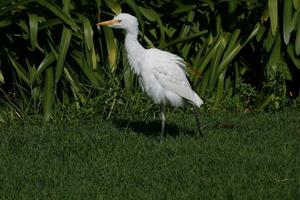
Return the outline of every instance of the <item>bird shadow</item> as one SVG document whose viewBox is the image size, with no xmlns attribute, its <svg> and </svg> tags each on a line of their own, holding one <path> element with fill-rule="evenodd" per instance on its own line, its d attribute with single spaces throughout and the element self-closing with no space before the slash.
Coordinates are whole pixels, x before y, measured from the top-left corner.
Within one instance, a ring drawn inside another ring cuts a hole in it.
<svg viewBox="0 0 300 200">
<path fill-rule="evenodd" d="M 124 130 L 124 129 L 133 131 L 133 132 L 144 135 L 148 137 L 154 136 L 155 137 L 160 136 L 161 132 L 161 121 L 157 120 L 152 121 L 148 122 L 140 120 L 133 121 L 126 119 L 118 119 L 113 122 L 118 129 L 120 129 Z M 169 135 L 167 136 L 175 137 L 179 135 L 188 135 L 192 136 L 196 134 L 195 133 L 194 130 L 191 130 L 183 127 L 179 127 L 174 123 L 170 122 L 166 122 L 164 132 L 164 136 Z"/>
</svg>

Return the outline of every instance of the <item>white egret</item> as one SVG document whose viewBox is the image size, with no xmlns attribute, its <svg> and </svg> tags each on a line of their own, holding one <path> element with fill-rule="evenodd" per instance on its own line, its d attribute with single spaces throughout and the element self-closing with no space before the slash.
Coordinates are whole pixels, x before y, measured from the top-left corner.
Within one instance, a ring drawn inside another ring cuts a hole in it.
<svg viewBox="0 0 300 200">
<path fill-rule="evenodd" d="M 200 125 L 197 110 L 196 112 L 196 107 L 200 107 L 203 103 L 201 99 L 192 89 L 187 79 L 185 70 L 186 68 L 184 60 L 178 56 L 168 52 L 154 48 L 146 49 L 138 42 L 138 21 L 136 17 L 126 13 L 120 13 L 111 20 L 97 23 L 97 26 L 108 26 L 112 28 L 123 29 L 126 31 L 125 40 L 125 47 L 127 52 L 128 60 L 132 70 L 139 77 L 139 81 L 143 91 L 150 97 L 152 98 L 155 103 L 161 105 L 161 142 L 163 137 L 165 124 L 165 107 L 168 103 L 174 106 L 181 106 L 186 102 L 187 102 L 193 105 L 194 112 L 196 119 L 198 133 L 197 135 L 201 134 Z"/>
</svg>

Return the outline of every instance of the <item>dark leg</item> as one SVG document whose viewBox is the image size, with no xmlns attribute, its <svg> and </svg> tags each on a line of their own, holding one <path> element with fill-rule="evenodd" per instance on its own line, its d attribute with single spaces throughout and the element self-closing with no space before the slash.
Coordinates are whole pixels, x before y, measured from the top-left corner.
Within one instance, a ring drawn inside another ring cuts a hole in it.
<svg viewBox="0 0 300 200">
<path fill-rule="evenodd" d="M 200 125 L 199 114 L 196 109 L 196 107 L 197 106 L 193 105 L 193 110 L 195 117 L 198 131 L 197 132 L 197 137 L 199 137 L 201 135 L 203 138 L 203 133 L 201 132 Z"/>
<path fill-rule="evenodd" d="M 161 129 L 160 142 L 161 144 L 163 142 L 163 138 L 165 125 L 165 106 L 163 103 L 161 106 L 161 123 L 162 121 L 161 125 Z"/>
</svg>

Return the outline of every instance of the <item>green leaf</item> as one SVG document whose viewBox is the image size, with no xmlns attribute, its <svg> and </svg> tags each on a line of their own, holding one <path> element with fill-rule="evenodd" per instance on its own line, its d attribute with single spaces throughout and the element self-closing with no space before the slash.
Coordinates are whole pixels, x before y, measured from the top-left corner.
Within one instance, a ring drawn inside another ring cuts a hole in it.
<svg viewBox="0 0 300 200">
<path fill-rule="evenodd" d="M 226 37 L 221 36 L 220 45 L 218 49 L 217 48 L 215 56 L 212 59 L 211 66 L 210 68 L 212 69 L 210 78 L 208 87 L 210 88 L 208 89 L 213 89 L 214 85 L 215 85 L 216 81 L 218 78 L 217 74 L 220 63 L 221 60 L 228 42 L 228 35 L 224 36 Z"/>
<path fill-rule="evenodd" d="M 292 22 L 293 6 L 293 0 L 284 0 L 283 18 L 283 33 L 284 41 L 286 45 L 288 44 L 290 39 L 290 35 L 291 31 L 290 30 L 292 26 Z"/>
<path fill-rule="evenodd" d="M 275 96 L 276 95 L 272 94 L 271 95 L 264 99 L 260 104 L 260 105 L 257 106 L 256 111 L 257 111 L 259 112 L 264 110 L 272 101 L 273 98 L 274 100 Z"/>
<path fill-rule="evenodd" d="M 216 105 L 222 100 L 224 92 L 225 77 L 227 69 L 227 67 L 218 77 L 217 95 L 216 101 L 215 103 Z"/>
<path fill-rule="evenodd" d="M 176 39 L 171 42 L 168 43 L 161 46 L 160 47 L 161 49 L 165 49 L 173 45 L 175 45 L 179 43 L 181 43 L 194 39 L 203 35 L 207 34 L 209 32 L 206 30 L 199 32 L 192 35 L 188 36 L 184 38 L 180 38 Z"/>
<path fill-rule="evenodd" d="M 183 13 L 188 12 L 195 9 L 196 7 L 197 9 L 197 5 L 183 5 L 179 6 L 174 12 L 171 13 L 174 14 L 179 14 Z"/>
<path fill-rule="evenodd" d="M 108 28 L 104 27 L 105 38 L 106 42 L 108 57 L 109 65 L 111 69 L 111 72 L 113 72 L 115 71 L 117 66 L 116 67 L 117 53 L 117 45 L 116 45 L 113 32 L 111 28 Z"/>
<path fill-rule="evenodd" d="M 300 8 L 300 0 L 293 0 L 293 3 L 294 7 L 296 10 Z"/>
<path fill-rule="evenodd" d="M 29 14 L 29 24 L 30 40 L 32 49 L 35 50 L 38 45 L 37 34 L 38 36 L 38 28 L 39 16 L 38 16 L 35 14 Z"/>
<path fill-rule="evenodd" d="M 276 0 L 268 0 L 268 8 L 271 22 L 271 26 L 272 34 L 275 35 L 277 31 L 278 23 L 278 1 Z"/>
<path fill-rule="evenodd" d="M 265 26 L 260 26 L 259 30 L 256 36 L 256 39 L 259 43 L 261 41 L 266 31 L 267 30 Z"/>
<path fill-rule="evenodd" d="M 0 28 L 6 27 L 10 25 L 11 25 L 12 21 L 9 19 L 3 19 L 5 20 L 1 20 L 0 23 Z"/>
<path fill-rule="evenodd" d="M 244 42 L 241 45 L 240 43 L 235 45 L 234 48 L 230 49 L 229 50 L 229 51 L 224 53 L 224 58 L 223 58 L 218 71 L 218 75 L 221 75 L 223 72 L 228 66 L 228 65 L 235 57 L 246 44 L 255 37 L 260 27 L 260 24 L 257 24 L 254 28 L 253 30 Z M 233 36 L 233 41 L 235 40 L 235 36 Z M 239 32 L 235 33 L 238 34 L 238 33 Z"/>
<path fill-rule="evenodd" d="M 121 6 L 116 2 L 113 0 L 105 0 L 106 5 L 116 14 L 118 14 L 122 12 Z"/>
<path fill-rule="evenodd" d="M 179 38 L 185 38 L 188 34 L 191 28 L 191 25 L 193 21 L 195 16 L 195 12 L 194 11 L 190 11 L 187 16 L 187 20 L 188 24 L 183 24 L 183 26 L 179 35 Z"/>
<path fill-rule="evenodd" d="M 5 84 L 5 80 L 2 72 L 0 69 L 0 83 Z"/>
<path fill-rule="evenodd" d="M 22 79 L 26 84 L 30 86 L 30 81 L 28 72 L 13 58 L 8 54 L 8 57 L 12 65 L 15 69 L 20 79 Z"/>
<path fill-rule="evenodd" d="M 267 64 L 267 66 L 277 66 L 281 58 L 281 38 L 279 34 L 276 39 L 276 41 L 271 53 L 271 55 Z"/>
<path fill-rule="evenodd" d="M 295 56 L 294 47 L 294 46 L 291 42 L 288 46 L 287 50 L 288 54 L 296 67 L 299 69 L 300 69 L 300 59 Z"/>
<path fill-rule="evenodd" d="M 265 37 L 264 43 L 264 47 L 267 52 L 269 52 L 272 48 L 276 39 L 276 37 L 272 35 L 272 32 L 270 28 L 269 31 L 266 38 Z"/>
<path fill-rule="evenodd" d="M 288 32 L 292 33 L 295 29 L 296 31 L 297 23 L 297 22 L 300 16 L 300 7 L 296 12 L 293 13 L 295 14 L 293 14 L 291 23 L 290 27 L 290 31 Z"/>
<path fill-rule="evenodd" d="M 46 71 L 45 81 L 45 85 L 44 92 L 45 90 L 43 106 L 44 110 L 44 119 L 45 121 L 49 121 L 53 113 L 54 99 L 55 95 L 54 86 L 55 83 L 54 82 L 53 68 L 51 67 L 49 67 Z"/>
<path fill-rule="evenodd" d="M 295 44 L 295 51 L 297 56 L 299 56 L 300 54 L 300 18 L 298 18 L 297 27 L 296 37 Z"/>
<path fill-rule="evenodd" d="M 78 98 L 81 102 L 81 103 L 85 104 L 87 101 L 87 99 L 85 95 L 84 94 L 83 88 L 80 86 L 80 82 L 79 81 L 74 74 L 75 74 L 69 66 L 68 66 L 64 68 L 64 74 L 66 78 L 69 82 L 71 85 L 71 87 L 75 97 Z"/>
<path fill-rule="evenodd" d="M 158 16 L 156 12 L 154 10 L 146 8 L 139 6 L 138 7 L 142 14 L 145 18 L 152 22 L 154 22 L 158 19 L 157 15 Z"/>
<path fill-rule="evenodd" d="M 66 27 L 64 27 L 61 39 L 60 45 L 59 52 L 57 60 L 57 63 L 55 69 L 55 82 L 57 83 L 60 79 L 64 66 L 64 61 L 65 63 L 66 56 L 68 52 L 70 43 L 72 38 L 72 30 Z"/>
<path fill-rule="evenodd" d="M 13 2 L 13 4 L 10 0 L 10 4 L 12 5 L 7 5 L 9 1 L 6 1 L 2 3 L 1 1 L 0 6 L 0 8 L 6 8 L 4 9 L 0 9 L 0 16 L 4 16 L 5 14 L 14 10 L 17 10 L 15 9 L 22 5 L 26 5 L 27 4 L 36 1 L 34 0 L 22 0 L 24 1 Z M 8 7 L 4 7 L 5 4 Z"/>
<path fill-rule="evenodd" d="M 97 76 L 95 76 L 95 72 L 92 69 L 88 64 L 86 60 L 82 54 L 82 52 L 74 52 L 73 54 L 72 52 L 72 57 L 75 61 L 80 67 L 81 69 L 92 84 L 95 88 L 99 88 L 100 86 L 99 82 L 97 78 Z"/>
<path fill-rule="evenodd" d="M 234 48 L 240 44 L 237 44 L 239 37 L 241 32 L 240 29 L 235 29 L 232 34 L 226 49 L 224 53 L 223 59 L 227 57 Z"/>
<path fill-rule="evenodd" d="M 97 58 L 96 53 L 94 45 L 91 50 L 91 54 L 92 58 L 91 57 L 92 61 L 92 69 L 95 70 L 97 69 Z"/>
<path fill-rule="evenodd" d="M 49 66 L 55 61 L 55 57 L 53 53 L 51 51 L 51 53 L 45 56 L 45 57 L 38 67 L 35 75 L 33 78 L 33 82 L 38 79 L 39 79 L 41 75 L 48 67 Z"/>
<path fill-rule="evenodd" d="M 88 48 L 88 50 L 91 50 L 92 49 L 94 45 L 93 38 L 93 31 L 92 26 L 89 19 L 83 15 L 79 14 L 78 15 L 83 24 L 84 36 L 85 42 Z"/>
<path fill-rule="evenodd" d="M 68 16 L 70 14 L 70 10 L 72 5 L 71 0 L 63 0 L 63 12 Z"/>
<path fill-rule="evenodd" d="M 212 45 L 210 49 L 208 49 L 207 53 L 206 53 L 202 62 L 198 69 L 198 72 L 201 74 L 207 66 L 208 64 L 212 59 L 214 57 L 222 42 L 222 38 L 220 37 L 217 42 L 213 45 Z"/>
<path fill-rule="evenodd" d="M 46 0 L 34 0 L 38 3 L 48 9 L 55 15 L 67 24 L 75 31 L 79 30 L 79 28 L 74 20 L 65 14 L 61 9 L 51 2 Z M 66 9 L 65 12 L 67 11 Z"/>
</svg>

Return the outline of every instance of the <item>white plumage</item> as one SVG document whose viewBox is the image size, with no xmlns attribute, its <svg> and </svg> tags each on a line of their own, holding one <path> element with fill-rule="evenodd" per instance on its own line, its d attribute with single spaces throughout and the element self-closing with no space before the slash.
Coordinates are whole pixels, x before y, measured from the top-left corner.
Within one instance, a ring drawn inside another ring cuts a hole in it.
<svg viewBox="0 0 300 200">
<path fill-rule="evenodd" d="M 126 31 L 125 40 L 125 46 L 127 53 L 129 63 L 133 71 L 138 75 L 141 87 L 146 94 L 153 99 L 154 102 L 161 105 L 162 125 L 161 138 L 163 137 L 165 121 L 164 110 L 164 106 L 168 103 L 174 106 L 182 106 L 184 102 L 188 102 L 197 107 L 199 107 L 204 103 L 201 99 L 192 89 L 187 79 L 185 70 L 186 68 L 184 60 L 180 57 L 171 53 L 154 48 L 146 49 L 139 44 L 138 39 L 138 21 L 136 17 L 125 13 L 122 13 L 115 16 L 113 20 L 98 23 L 97 25 L 107 25 L 113 28 L 123 29 Z M 198 117 L 195 109 L 194 108 L 199 133 L 201 133 Z"/>
</svg>

